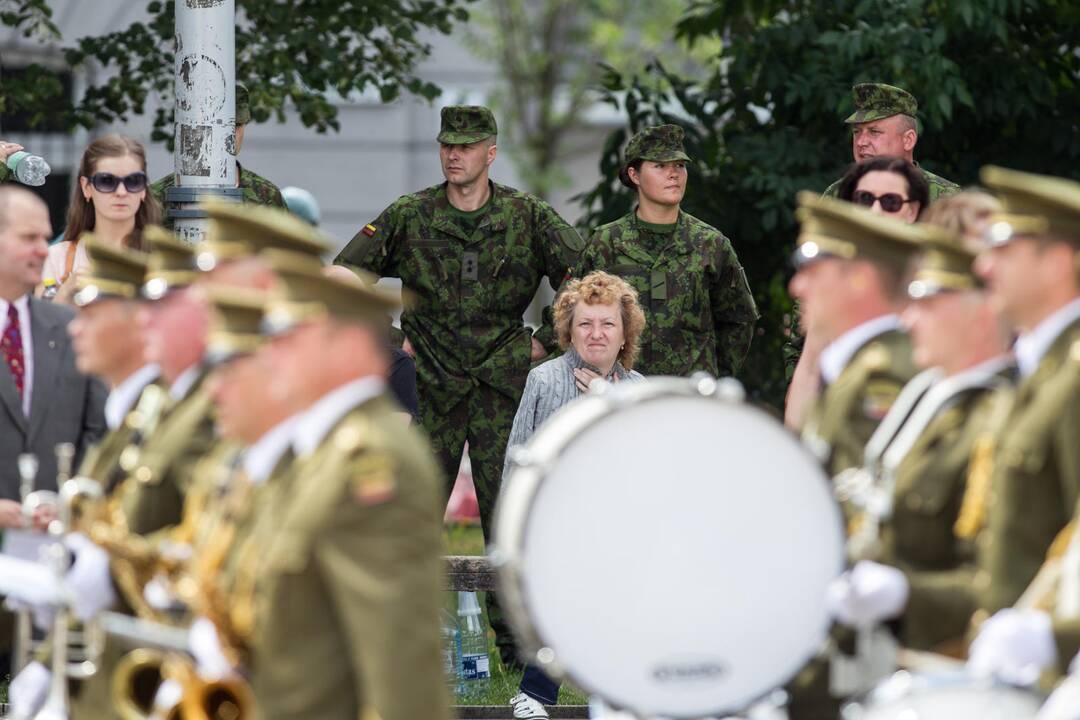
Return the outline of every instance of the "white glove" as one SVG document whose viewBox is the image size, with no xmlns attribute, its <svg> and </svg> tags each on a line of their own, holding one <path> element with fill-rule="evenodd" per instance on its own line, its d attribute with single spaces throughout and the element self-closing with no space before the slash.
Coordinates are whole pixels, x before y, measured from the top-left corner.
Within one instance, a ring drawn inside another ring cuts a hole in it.
<svg viewBox="0 0 1080 720">
<path fill-rule="evenodd" d="M 865 627 L 899 616 L 907 604 L 910 588 L 907 579 L 901 571 L 893 567 L 870 561 L 858 561 L 853 568 L 831 583 L 827 591 L 826 604 L 833 617 L 842 624 L 853 627 Z"/>
<path fill-rule="evenodd" d="M 1040 709 L 1035 720 L 1080 720 L 1080 677 L 1071 674 L 1057 687 Z"/>
<path fill-rule="evenodd" d="M 994 677 L 1004 682 L 1019 686 L 1031 686 L 1037 682 L 1042 671 L 1055 663 L 1057 655 L 1050 614 L 1040 611 L 1008 608 L 998 612 L 985 622 L 971 646 L 967 665 L 969 672 L 978 677 Z"/>
<path fill-rule="evenodd" d="M 12 718 L 31 718 L 36 714 L 45 701 L 51 682 L 52 674 L 44 665 L 36 661 L 32 661 L 10 682 L 8 696 L 11 704 Z"/>
<path fill-rule="evenodd" d="M 203 680 L 210 682 L 225 678 L 232 673 L 233 668 L 223 652 L 215 625 L 208 619 L 204 617 L 197 617 L 189 629 L 189 640 L 191 652 L 196 661 L 198 673 Z"/>
<path fill-rule="evenodd" d="M 118 599 L 111 580 L 108 553 L 80 533 L 74 533 L 67 536 L 65 543 L 75 556 L 75 560 L 65 579 L 72 599 L 72 612 L 77 619 L 84 622 L 94 617 L 101 611 L 115 604 Z"/>
</svg>

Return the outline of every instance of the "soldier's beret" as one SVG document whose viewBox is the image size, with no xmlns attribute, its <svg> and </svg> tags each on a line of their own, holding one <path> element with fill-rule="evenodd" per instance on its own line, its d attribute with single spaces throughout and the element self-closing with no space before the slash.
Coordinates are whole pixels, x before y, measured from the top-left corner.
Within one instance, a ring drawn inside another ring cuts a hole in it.
<svg viewBox="0 0 1080 720">
<path fill-rule="evenodd" d="M 317 257 L 331 250 L 331 245 L 318 230 L 286 210 L 262 205 L 230 203 L 218 200 L 210 200 L 201 205 L 210 221 L 205 242 L 197 248 L 196 267 L 206 273 L 224 262 L 257 255 L 262 249 L 277 248 Z"/>
<path fill-rule="evenodd" d="M 901 88 L 881 83 L 860 83 L 852 87 L 855 112 L 844 121 L 849 124 L 869 122 L 900 114 L 917 117 L 918 103 L 913 95 Z"/>
<path fill-rule="evenodd" d="M 473 106 L 454 105 L 443 107 L 441 111 L 441 128 L 436 140 L 442 144 L 470 144 L 497 135 L 497 126 L 494 116 L 489 108 L 482 106 Z"/>
<path fill-rule="evenodd" d="M 210 325 L 204 359 L 210 365 L 221 364 L 239 356 L 255 352 L 266 340 L 261 329 L 268 297 L 266 293 L 252 289 L 221 286 L 207 287 L 207 298 L 211 307 Z"/>
<path fill-rule="evenodd" d="M 930 238 L 940 238 L 949 234 L 944 229 L 925 225 L 911 225 L 896 219 L 875 214 L 865 208 L 843 201 L 823 197 L 811 192 L 799 192 L 796 216 L 800 222 L 800 232 L 793 261 L 798 268 L 821 259 L 831 257 L 872 260 L 900 269 L 905 267 L 913 255 L 919 251 Z"/>
<path fill-rule="evenodd" d="M 78 290 L 72 298 L 76 306 L 84 307 L 96 301 L 108 298 L 137 298 L 145 279 L 148 261 L 147 254 L 130 249 L 112 246 L 99 240 L 91 233 L 84 233 L 79 240 L 86 250 L 90 265 L 78 275 L 77 284 Z"/>
<path fill-rule="evenodd" d="M 279 277 L 280 289 L 269 302 L 263 324 L 263 332 L 270 335 L 282 334 L 303 323 L 329 319 L 373 325 L 381 329 L 385 325 L 387 314 L 401 304 L 394 295 L 374 287 L 373 279 L 359 277 L 351 281 L 325 275 L 322 263 L 311 255 L 276 249 L 263 251 L 262 256 Z"/>
<path fill-rule="evenodd" d="M 146 278 L 141 290 L 141 295 L 146 299 L 154 301 L 163 298 L 169 290 L 187 286 L 194 282 L 198 274 L 195 263 L 195 251 L 194 247 L 182 241 L 175 235 L 159 226 L 149 225 L 143 229 L 143 238 L 150 248 Z"/>
<path fill-rule="evenodd" d="M 244 84 L 237 82 L 235 85 L 235 125 L 241 125 L 249 123 L 252 119 L 250 105 L 250 97 L 249 92 Z"/>
<path fill-rule="evenodd" d="M 682 127 L 672 124 L 646 127 L 635 134 L 627 144 L 624 154 L 624 159 L 619 178 L 623 185 L 631 189 L 637 188 L 630 180 L 627 170 L 630 164 L 637 160 L 646 160 L 654 162 L 690 161 L 683 144 L 684 132 Z"/>
<path fill-rule="evenodd" d="M 1003 206 L 1003 212 L 991 216 L 986 239 L 991 246 L 1004 245 L 1017 236 L 1037 236 L 1053 234 L 1080 247 L 1080 183 L 1062 178 L 1026 173 L 993 166 L 985 166 L 980 173 L 981 182 L 996 194 Z"/>
</svg>

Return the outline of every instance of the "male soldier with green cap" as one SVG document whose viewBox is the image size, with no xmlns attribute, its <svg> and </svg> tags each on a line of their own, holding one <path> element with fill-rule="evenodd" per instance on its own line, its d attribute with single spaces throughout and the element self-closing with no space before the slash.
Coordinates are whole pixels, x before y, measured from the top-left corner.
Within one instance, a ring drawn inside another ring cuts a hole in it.
<svg viewBox="0 0 1080 720">
<path fill-rule="evenodd" d="M 912 94 L 898 87 L 881 83 L 861 83 L 852 87 L 855 110 L 844 122 L 852 126 L 852 146 L 854 162 L 860 162 L 873 157 L 884 156 L 901 157 L 917 165 L 914 160 L 914 149 L 918 140 L 917 118 L 918 103 Z M 960 190 L 958 185 L 924 169 L 920 168 L 929 185 L 931 202 L 942 196 L 953 194 Z M 839 186 L 838 180 L 828 187 L 824 194 L 828 197 L 836 197 Z"/>
<path fill-rule="evenodd" d="M 267 179 L 243 167 L 237 159 L 238 186 L 243 192 L 244 202 L 286 209 L 285 201 L 279 188 Z M 235 136 L 234 155 L 239 156 L 243 144 L 246 126 L 252 119 L 250 107 L 249 91 L 243 84 L 237 82 L 235 90 L 236 102 Z M 169 211 L 174 208 L 165 201 L 166 191 L 175 185 L 175 174 L 170 174 L 154 182 L 150 188 L 152 194 L 164 206 L 163 223 L 167 229 L 172 229 L 173 221 Z"/>
<path fill-rule="evenodd" d="M 637 289 L 646 320 L 637 367 L 643 374 L 684 376 L 699 370 L 718 376 L 735 375 L 750 346 L 757 311 L 747 280 L 730 241 L 716 229 L 681 210 L 680 205 L 686 190 L 688 157 L 683 148 L 683 129 L 675 125 L 647 127 L 633 136 L 627 146 L 619 181 L 637 193 L 637 207 L 629 214 L 596 230 L 586 245 L 576 274 L 581 276 L 598 269 L 623 277 Z M 584 369 L 581 378 L 585 385 L 592 379 Z"/>
<path fill-rule="evenodd" d="M 902 317 L 912 336 L 915 362 L 925 369 L 907 384 L 866 446 L 864 467 L 846 476 L 851 502 L 864 519 L 852 540 L 849 555 L 860 562 L 833 585 L 828 599 L 836 621 L 854 628 L 900 618 L 896 625 L 903 646 L 921 650 L 954 650 L 961 645 L 975 602 L 974 544 L 978 529 L 968 489 L 968 478 L 980 483 L 980 438 L 1007 404 L 1009 393 L 999 391 L 1010 383 L 1015 369 L 1008 351 L 1010 336 L 972 268 L 975 253 L 959 234 L 940 225 L 970 222 L 963 217 L 997 205 L 989 195 L 970 192 L 945 198 L 930 211 L 928 221 L 913 227 L 923 235 L 914 277 L 907 290 L 911 302 Z M 985 217 L 968 228 L 968 237 L 985 229 Z M 878 502 L 887 492 L 889 503 Z"/>
<path fill-rule="evenodd" d="M 802 192 L 798 196 L 801 227 L 794 262 L 797 269 L 788 289 L 804 305 L 801 319 L 804 329 L 826 342 L 820 360 L 822 390 L 811 407 L 802 430 L 803 442 L 821 461 L 831 477 L 862 465 L 865 446 L 896 400 L 903 386 L 916 374 L 908 335 L 904 332 L 898 312 L 906 300 L 904 273 L 913 246 L 919 242 L 920 232 L 905 223 L 875 215 L 862 207 Z M 834 720 L 838 715 L 840 699 L 830 688 L 830 662 L 844 662 L 821 656 L 810 662 L 789 685 L 791 720 Z M 851 518 L 852 508 L 845 505 L 845 516 Z M 839 647 L 850 650 L 842 639 Z"/>
<path fill-rule="evenodd" d="M 319 263 L 271 252 L 267 253 L 282 282 L 268 309 L 263 327 L 273 336 L 268 352 L 278 380 L 274 387 L 295 409 L 292 449 L 297 459 L 257 519 L 250 542 L 255 550 L 243 572 L 255 579 L 251 603 L 256 611 L 250 674 L 260 716 L 266 720 L 354 720 L 375 717 L 385 720 L 445 720 L 449 715 L 441 655 L 439 621 L 443 487 L 429 447 L 418 433 L 393 418 L 399 409 L 387 390 L 388 357 L 382 335 L 385 315 L 397 303 L 364 283 L 325 276 Z M 247 601 L 237 592 L 232 603 Z"/>
<path fill-rule="evenodd" d="M 553 286 L 563 283 L 584 245 L 576 231 L 545 202 L 529 194 L 490 181 L 489 170 L 496 157 L 497 125 L 489 108 L 476 106 L 450 106 L 442 108 L 439 152 L 445 183 L 399 198 L 374 221 L 364 226 L 335 259 L 336 264 L 360 268 L 381 276 L 399 276 L 417 301 L 401 315 L 407 349 L 415 353 L 421 422 L 430 436 L 446 478 L 453 483 L 467 441 L 485 538 L 489 536 L 491 517 L 500 484 L 504 452 L 531 361 L 540 359 L 557 346 L 550 310 L 546 308 L 541 328 L 532 335 L 521 318 L 545 275 Z M 505 662 L 516 663 L 512 638 L 489 594 L 489 613 Z"/>
<path fill-rule="evenodd" d="M 1080 312 L 1080 183 L 988 166 L 981 171 L 981 182 L 1000 197 L 1005 212 L 991 218 L 986 247 L 975 265 L 1018 336 L 1014 349 L 1020 376 L 1012 406 L 993 439 L 988 487 L 980 494 L 987 525 L 979 546 L 979 567 L 985 578 L 979 611 L 973 621 L 982 627 L 970 650 L 970 668 L 979 674 L 991 674 L 1022 685 L 1035 682 L 1041 669 L 1063 671 L 1080 646 L 1080 571 L 1076 528 L 1080 481 Z M 1057 574 L 1057 582 L 1042 582 Z"/>
</svg>

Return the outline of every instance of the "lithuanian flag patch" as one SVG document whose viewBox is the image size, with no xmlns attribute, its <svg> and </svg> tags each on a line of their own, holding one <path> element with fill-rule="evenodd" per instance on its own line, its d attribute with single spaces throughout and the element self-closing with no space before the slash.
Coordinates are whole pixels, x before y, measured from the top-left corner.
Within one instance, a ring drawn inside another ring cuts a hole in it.
<svg viewBox="0 0 1080 720">
<path fill-rule="evenodd" d="M 376 232 L 376 228 L 374 225 L 369 223 L 363 227 L 361 231 L 364 235 L 369 237 L 373 236 Z"/>
</svg>

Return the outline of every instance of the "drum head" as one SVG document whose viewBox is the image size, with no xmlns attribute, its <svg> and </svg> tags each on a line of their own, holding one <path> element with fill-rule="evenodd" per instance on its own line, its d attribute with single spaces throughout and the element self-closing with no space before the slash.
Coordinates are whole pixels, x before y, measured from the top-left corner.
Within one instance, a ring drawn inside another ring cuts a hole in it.
<svg viewBox="0 0 1080 720">
<path fill-rule="evenodd" d="M 963 672 L 950 672 L 934 674 L 917 674 L 901 671 L 881 683 L 863 697 L 844 706 L 841 715 L 842 720 L 1030 720 L 1036 717 L 1042 702 L 1037 694 L 1023 689 L 1002 685 L 990 680 L 977 680 Z"/>
<path fill-rule="evenodd" d="M 506 609 L 530 660 L 618 707 L 644 714 L 691 717 L 737 711 L 787 680 L 816 652 L 827 633 L 826 585 L 842 571 L 843 543 L 841 522 L 825 476 L 802 446 L 774 419 L 743 404 L 704 396 L 688 380 L 658 379 L 577 401 L 550 419 L 533 437 L 504 487 L 495 523 L 495 557 Z"/>
</svg>

